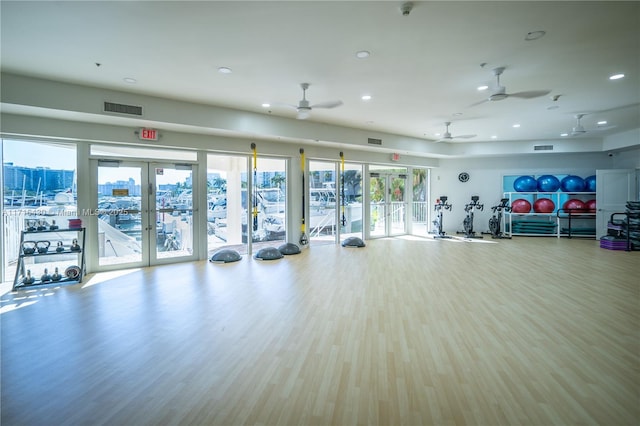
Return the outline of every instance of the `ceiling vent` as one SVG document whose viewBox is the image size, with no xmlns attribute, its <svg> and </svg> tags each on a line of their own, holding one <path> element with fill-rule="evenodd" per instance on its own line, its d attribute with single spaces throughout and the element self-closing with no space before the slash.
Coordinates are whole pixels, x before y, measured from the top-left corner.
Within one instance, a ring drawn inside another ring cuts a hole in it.
<svg viewBox="0 0 640 426">
<path fill-rule="evenodd" d="M 115 103 L 104 101 L 104 112 L 107 112 L 123 114 L 139 116 L 142 116 L 142 106 L 137 106 L 122 104 Z"/>
<path fill-rule="evenodd" d="M 534 151 L 552 151 L 553 149 L 553 145 L 538 145 L 534 146 Z"/>
<path fill-rule="evenodd" d="M 368 142 L 369 144 L 378 145 L 382 145 L 382 140 L 380 139 L 368 138 Z"/>
</svg>

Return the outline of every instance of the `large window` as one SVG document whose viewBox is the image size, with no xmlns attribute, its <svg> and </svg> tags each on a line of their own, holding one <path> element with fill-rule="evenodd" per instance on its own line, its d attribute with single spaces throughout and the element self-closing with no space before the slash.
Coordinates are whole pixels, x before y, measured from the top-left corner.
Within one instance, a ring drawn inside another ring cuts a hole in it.
<svg viewBox="0 0 640 426">
<path fill-rule="evenodd" d="M 54 224 L 63 228 L 67 227 L 68 220 L 77 217 L 76 166 L 76 150 L 73 144 L 34 142 L 3 139 L 2 144 L 2 190 L 3 254 L 2 259 L 3 281 L 13 280 L 17 261 L 20 250 L 20 233 L 28 222 L 38 223 L 43 226 L 50 226 Z"/>
<path fill-rule="evenodd" d="M 286 237 L 286 160 L 258 157 L 255 167 L 251 158 L 214 154 L 207 156 L 207 197 L 208 201 L 207 218 L 207 234 L 209 255 L 222 248 L 230 248 L 242 253 L 248 253 L 249 235 L 253 245 L 257 248 L 264 243 L 275 241 L 284 241 Z M 249 174 L 254 185 L 249 185 Z M 251 169 L 247 168 L 251 161 Z"/>
</svg>

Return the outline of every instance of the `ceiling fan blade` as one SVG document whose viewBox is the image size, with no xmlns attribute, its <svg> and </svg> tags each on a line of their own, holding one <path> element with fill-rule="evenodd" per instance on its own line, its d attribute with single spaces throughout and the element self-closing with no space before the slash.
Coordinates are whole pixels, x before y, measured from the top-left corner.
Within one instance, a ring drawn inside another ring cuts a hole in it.
<svg viewBox="0 0 640 426">
<path fill-rule="evenodd" d="M 315 104 L 310 107 L 312 108 L 334 108 L 342 105 L 343 103 L 344 102 L 337 100 L 339 101 L 332 101 Z"/>
<path fill-rule="evenodd" d="M 474 103 L 468 106 L 471 107 L 472 107 L 480 105 L 484 103 L 489 102 L 489 100 L 490 99 L 486 98 L 482 100 Z"/>
<path fill-rule="evenodd" d="M 599 126 L 593 129 L 595 131 L 604 131 L 612 129 L 616 127 L 615 125 L 611 125 L 607 126 Z"/>
<path fill-rule="evenodd" d="M 455 135 L 454 134 L 453 139 L 467 139 L 476 137 L 478 135 L 472 134 L 469 134 L 465 135 Z"/>
<path fill-rule="evenodd" d="M 298 109 L 298 106 L 296 105 L 286 103 L 276 102 L 271 104 L 273 105 L 272 106 L 278 107 L 282 107 L 292 109 Z"/>
<path fill-rule="evenodd" d="M 552 90 L 535 90 L 531 91 L 527 91 L 512 93 L 508 94 L 509 97 L 513 97 L 527 99 L 535 98 L 547 95 L 552 92 L 550 91 Z"/>
</svg>

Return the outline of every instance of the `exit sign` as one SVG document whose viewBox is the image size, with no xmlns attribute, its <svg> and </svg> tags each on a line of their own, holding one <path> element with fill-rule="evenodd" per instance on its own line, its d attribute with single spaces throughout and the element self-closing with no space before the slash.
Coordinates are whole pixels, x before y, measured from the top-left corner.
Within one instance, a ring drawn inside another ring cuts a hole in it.
<svg viewBox="0 0 640 426">
<path fill-rule="evenodd" d="M 142 140 L 157 141 L 158 139 L 158 132 L 156 129 L 142 128 L 139 132 L 139 138 Z"/>
</svg>

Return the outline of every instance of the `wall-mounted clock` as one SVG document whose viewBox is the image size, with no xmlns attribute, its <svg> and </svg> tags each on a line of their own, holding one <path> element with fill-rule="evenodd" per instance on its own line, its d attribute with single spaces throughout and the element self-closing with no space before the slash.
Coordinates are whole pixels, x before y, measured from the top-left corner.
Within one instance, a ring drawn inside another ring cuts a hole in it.
<svg viewBox="0 0 640 426">
<path fill-rule="evenodd" d="M 464 183 L 468 181 L 470 177 L 468 173 L 466 172 L 461 172 L 458 176 L 459 181 Z"/>
</svg>

